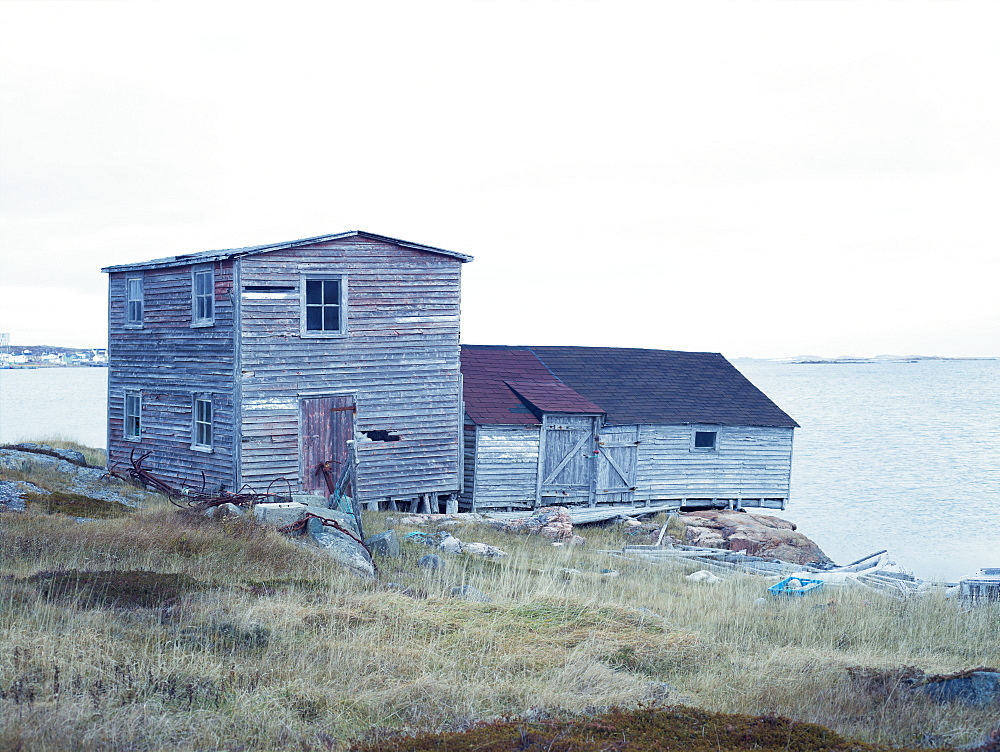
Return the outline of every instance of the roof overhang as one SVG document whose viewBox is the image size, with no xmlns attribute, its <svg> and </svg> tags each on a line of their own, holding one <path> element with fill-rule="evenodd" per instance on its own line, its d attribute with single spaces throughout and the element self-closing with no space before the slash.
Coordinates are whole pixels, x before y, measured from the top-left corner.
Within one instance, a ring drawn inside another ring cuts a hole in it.
<svg viewBox="0 0 1000 752">
<path fill-rule="evenodd" d="M 169 257 L 131 264 L 115 265 L 102 268 L 102 272 L 109 273 L 173 267 L 204 263 L 292 248 L 356 237 L 362 237 L 424 252 L 436 254 L 459 260 L 463 263 L 473 261 L 472 256 L 363 231 L 350 231 L 342 233 L 318 236 L 296 240 L 258 246 L 218 250 Z"/>
</svg>

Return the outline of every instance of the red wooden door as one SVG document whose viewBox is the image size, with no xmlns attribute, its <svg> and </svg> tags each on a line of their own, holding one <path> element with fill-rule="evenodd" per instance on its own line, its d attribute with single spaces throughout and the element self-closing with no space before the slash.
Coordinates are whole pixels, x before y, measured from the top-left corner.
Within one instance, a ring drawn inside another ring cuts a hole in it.
<svg viewBox="0 0 1000 752">
<path fill-rule="evenodd" d="M 354 418 L 355 408 L 352 396 L 301 399 L 301 419 L 300 423 L 302 462 L 301 474 L 303 491 L 318 492 L 328 496 L 332 492 L 331 483 L 336 483 L 348 460 L 349 441 L 354 438 Z"/>
</svg>

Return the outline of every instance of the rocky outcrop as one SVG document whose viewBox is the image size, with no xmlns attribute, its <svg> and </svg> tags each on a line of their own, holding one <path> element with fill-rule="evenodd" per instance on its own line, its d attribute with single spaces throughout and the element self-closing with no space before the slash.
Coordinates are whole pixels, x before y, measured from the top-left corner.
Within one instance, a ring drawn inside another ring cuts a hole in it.
<svg viewBox="0 0 1000 752">
<path fill-rule="evenodd" d="M 749 555 L 775 559 L 796 564 L 811 564 L 829 565 L 833 563 L 814 542 L 795 530 L 795 524 L 775 517 L 728 510 L 690 512 L 679 515 L 667 530 L 675 543 L 745 552 Z"/>
<path fill-rule="evenodd" d="M 52 481 L 45 484 L 51 487 L 55 484 L 60 492 L 80 495 L 101 501 L 109 501 L 135 507 L 135 491 L 124 482 L 107 476 L 104 469 L 88 467 L 79 452 L 54 448 L 46 445 L 25 443 L 11 447 L 0 448 L 0 469 L 28 476 L 36 475 L 48 477 Z"/>
</svg>

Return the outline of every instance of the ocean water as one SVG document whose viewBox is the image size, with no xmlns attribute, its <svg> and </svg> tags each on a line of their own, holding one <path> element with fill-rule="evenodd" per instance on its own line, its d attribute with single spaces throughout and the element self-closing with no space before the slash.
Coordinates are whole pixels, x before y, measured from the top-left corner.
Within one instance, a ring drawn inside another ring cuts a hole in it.
<svg viewBox="0 0 1000 752">
<path fill-rule="evenodd" d="M 801 425 L 794 437 L 791 498 L 787 510 L 776 514 L 792 521 L 838 563 L 846 563 L 886 548 L 897 563 L 920 577 L 952 581 L 986 566 L 1000 566 L 1000 360 L 938 361 L 806 364 L 737 359 L 733 364 Z"/>
<path fill-rule="evenodd" d="M 740 359 L 734 365 L 802 425 L 795 433 L 791 499 L 787 510 L 773 513 L 792 521 L 838 563 L 845 563 L 886 548 L 899 564 L 920 577 L 952 581 L 986 566 L 1000 566 L 1000 360 L 889 362 L 854 364 L 799 364 Z M 61 436 L 95 447 L 105 447 L 106 368 L 55 368 L 24 370 L 0 370 L 0 443 Z"/>
<path fill-rule="evenodd" d="M 74 440 L 87 446 L 106 448 L 107 369 L 98 367 L 64 367 L 31 369 L 0 369 L 0 444 L 44 438 Z"/>
</svg>

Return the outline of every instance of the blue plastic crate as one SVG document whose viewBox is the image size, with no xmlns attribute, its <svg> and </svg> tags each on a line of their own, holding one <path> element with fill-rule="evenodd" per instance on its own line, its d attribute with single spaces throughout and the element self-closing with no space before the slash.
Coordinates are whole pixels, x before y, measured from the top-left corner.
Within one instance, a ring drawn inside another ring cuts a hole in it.
<svg viewBox="0 0 1000 752">
<path fill-rule="evenodd" d="M 819 589 L 824 585 L 823 581 L 798 577 L 789 577 L 769 587 L 768 590 L 772 595 L 781 596 L 801 596 Z"/>
</svg>

